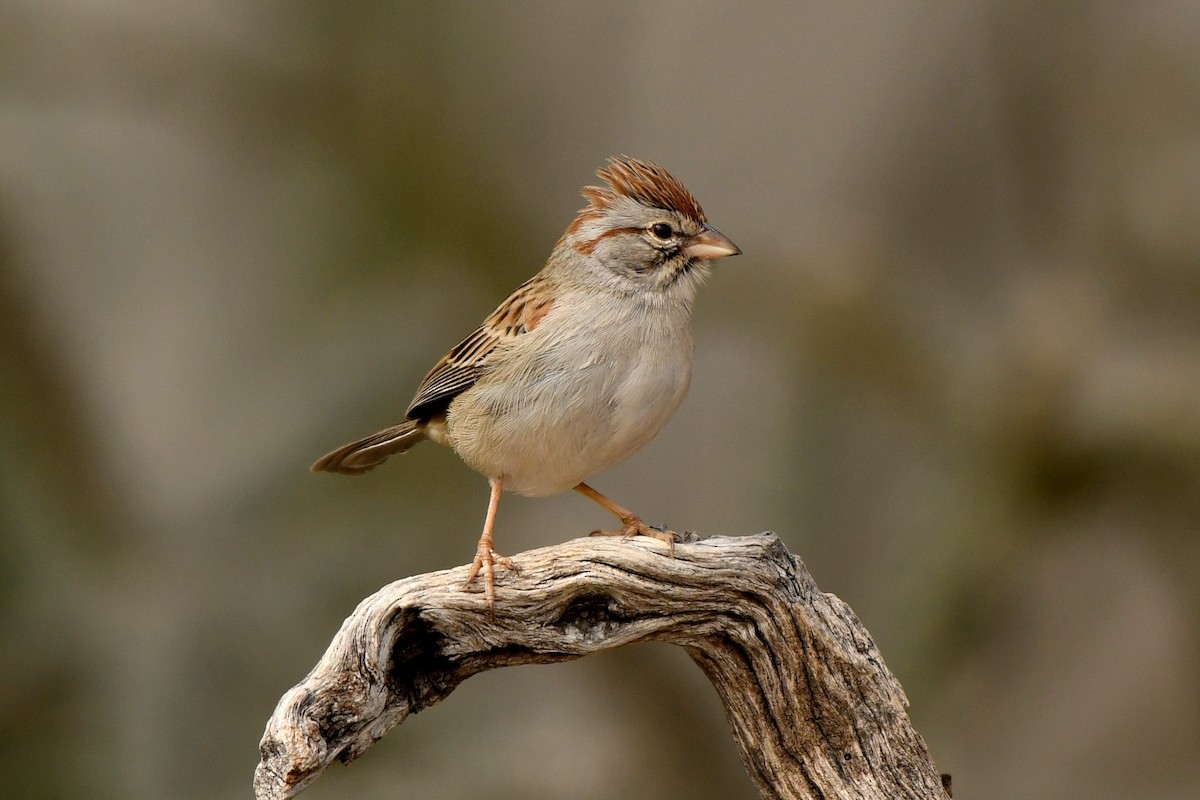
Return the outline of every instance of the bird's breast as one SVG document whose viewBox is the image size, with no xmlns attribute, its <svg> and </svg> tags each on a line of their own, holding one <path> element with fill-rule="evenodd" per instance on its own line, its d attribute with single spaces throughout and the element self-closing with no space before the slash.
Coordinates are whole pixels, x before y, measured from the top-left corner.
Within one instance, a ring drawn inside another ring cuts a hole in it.
<svg viewBox="0 0 1200 800">
<path fill-rule="evenodd" d="M 549 327 L 550 319 L 529 337 L 542 333 L 541 341 L 517 342 L 512 351 L 474 385 L 451 403 L 447 417 L 447 441 L 470 466 L 487 476 L 501 479 L 506 489 L 535 497 L 563 491 L 627 458 L 651 440 L 661 430 L 682 401 L 690 382 L 692 365 L 691 322 L 649 319 L 643 314 L 625 318 L 615 314 L 603 319 L 560 320 L 564 326 Z"/>
</svg>

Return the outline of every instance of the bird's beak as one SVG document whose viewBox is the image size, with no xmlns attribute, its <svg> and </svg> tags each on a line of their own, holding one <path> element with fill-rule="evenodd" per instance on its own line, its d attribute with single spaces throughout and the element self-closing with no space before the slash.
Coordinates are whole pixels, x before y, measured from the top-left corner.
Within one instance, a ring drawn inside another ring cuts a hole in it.
<svg viewBox="0 0 1200 800">
<path fill-rule="evenodd" d="M 684 253 L 690 258 L 695 258 L 708 260 L 740 255 L 741 251 L 730 239 L 712 228 L 706 228 L 700 233 L 691 237 L 689 242 L 684 249 Z"/>
</svg>

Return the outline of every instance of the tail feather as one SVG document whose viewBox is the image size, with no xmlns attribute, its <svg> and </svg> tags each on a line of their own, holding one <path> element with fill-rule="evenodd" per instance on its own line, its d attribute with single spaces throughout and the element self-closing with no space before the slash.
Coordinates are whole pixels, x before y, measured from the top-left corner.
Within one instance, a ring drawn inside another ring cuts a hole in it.
<svg viewBox="0 0 1200 800">
<path fill-rule="evenodd" d="M 309 469 L 313 472 L 327 471 L 343 474 L 358 475 L 370 470 L 387 460 L 390 456 L 404 452 L 427 438 L 424 425 L 416 421 L 407 420 L 361 439 L 340 447 L 318 459 Z"/>
</svg>

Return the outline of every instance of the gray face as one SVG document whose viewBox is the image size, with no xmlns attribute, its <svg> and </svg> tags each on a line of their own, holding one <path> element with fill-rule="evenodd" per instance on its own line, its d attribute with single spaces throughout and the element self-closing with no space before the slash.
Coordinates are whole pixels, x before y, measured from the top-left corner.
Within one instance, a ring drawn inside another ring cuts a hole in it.
<svg viewBox="0 0 1200 800">
<path fill-rule="evenodd" d="M 629 203 L 609 214 L 610 232 L 620 230 L 624 235 L 606 235 L 598 243 L 593 254 L 620 281 L 632 287 L 670 295 L 678 293 L 689 299 L 697 284 L 709 273 L 706 261 L 688 255 L 685 250 L 692 237 L 706 230 L 702 224 L 678 212 Z"/>
</svg>

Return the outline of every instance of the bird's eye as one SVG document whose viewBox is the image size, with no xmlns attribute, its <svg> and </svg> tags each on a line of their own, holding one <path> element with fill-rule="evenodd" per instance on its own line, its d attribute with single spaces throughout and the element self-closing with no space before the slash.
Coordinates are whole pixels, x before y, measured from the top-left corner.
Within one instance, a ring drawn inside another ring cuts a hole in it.
<svg viewBox="0 0 1200 800">
<path fill-rule="evenodd" d="M 664 241 L 671 239 L 675 233 L 674 229 L 669 223 L 663 222 L 659 222 L 650 226 L 651 233 L 657 238 Z"/>
</svg>

